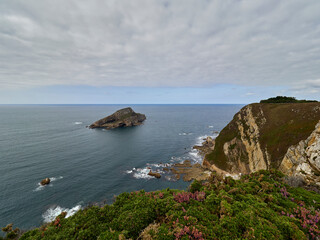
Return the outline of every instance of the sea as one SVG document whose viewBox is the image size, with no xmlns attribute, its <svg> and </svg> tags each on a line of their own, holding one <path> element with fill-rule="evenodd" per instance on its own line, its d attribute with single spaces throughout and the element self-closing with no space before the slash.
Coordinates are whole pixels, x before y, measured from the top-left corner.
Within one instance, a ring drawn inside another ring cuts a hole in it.
<svg viewBox="0 0 320 240">
<path fill-rule="evenodd" d="M 130 192 L 140 190 L 151 191 L 168 188 L 181 189 L 186 189 L 190 183 L 172 179 L 163 172 L 163 167 L 188 160 L 201 163 L 202 159 L 196 150 L 191 149 L 195 145 L 199 145 L 208 136 L 215 138 L 243 105 L 132 105 L 0 105 L 0 228 L 14 222 L 14 226 L 26 230 L 37 227 L 46 222 L 50 222 L 63 211 L 67 211 L 67 216 L 71 216 L 79 210 L 93 204 L 112 204 L 116 196 L 123 192 Z M 143 125 L 134 127 L 109 130 L 99 129 L 90 129 L 86 127 L 97 120 L 107 116 L 124 107 L 132 107 L 134 111 L 145 114 L 147 118 Z M 148 176 L 150 170 L 161 172 L 162 176 L 159 180 Z M 46 186 L 40 186 L 39 182 L 46 177 L 51 178 L 51 183 Z"/>
</svg>

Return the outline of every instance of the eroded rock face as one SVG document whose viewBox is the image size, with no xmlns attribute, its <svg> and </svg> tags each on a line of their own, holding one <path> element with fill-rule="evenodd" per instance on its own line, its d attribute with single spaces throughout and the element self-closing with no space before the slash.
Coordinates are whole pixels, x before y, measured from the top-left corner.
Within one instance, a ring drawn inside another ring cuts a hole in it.
<svg viewBox="0 0 320 240">
<path fill-rule="evenodd" d="M 284 173 L 289 176 L 302 176 L 306 182 L 314 182 L 320 184 L 319 179 L 320 181 L 320 120 L 315 129 L 307 139 L 301 141 L 296 145 L 289 147 L 289 148 L 281 164 L 279 169 Z"/>
<path fill-rule="evenodd" d="M 150 173 L 149 171 L 148 175 L 156 178 L 161 178 L 161 174 L 156 172 L 152 172 L 150 169 Z"/>
<path fill-rule="evenodd" d="M 289 175 L 293 175 L 300 171 L 311 179 L 320 176 L 320 162 L 319 151 L 320 147 L 319 138 L 320 127 L 318 123 L 320 119 L 320 103 L 317 102 L 313 103 L 275 104 L 251 104 L 244 107 L 235 115 L 232 121 L 223 129 L 215 140 L 215 145 L 213 150 L 204 156 L 203 166 L 209 169 L 216 171 L 225 175 L 228 174 L 234 175 L 245 174 L 271 168 L 279 169 Z"/>
<path fill-rule="evenodd" d="M 130 107 L 122 109 L 121 109 L 109 116 L 101 119 L 95 122 L 88 127 L 91 128 L 101 128 L 110 129 L 122 127 L 128 127 L 141 125 L 146 118 L 147 117 L 143 114 L 137 113 L 133 111 Z"/>
</svg>

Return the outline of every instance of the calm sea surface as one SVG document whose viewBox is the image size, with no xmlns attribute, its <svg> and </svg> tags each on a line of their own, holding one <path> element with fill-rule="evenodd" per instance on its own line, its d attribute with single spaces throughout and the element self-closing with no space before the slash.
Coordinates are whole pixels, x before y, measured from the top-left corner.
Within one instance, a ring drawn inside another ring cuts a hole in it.
<svg viewBox="0 0 320 240">
<path fill-rule="evenodd" d="M 188 159 L 195 161 L 202 160 L 192 148 L 194 144 L 199 144 L 205 136 L 215 136 L 215 131 L 220 131 L 243 105 L 130 105 L 135 111 L 146 114 L 147 119 L 143 125 L 135 127 L 111 130 L 92 130 L 85 127 L 91 123 L 129 105 L 0 105 L 0 227 L 12 222 L 19 228 L 28 229 L 39 225 L 46 221 L 50 221 L 62 211 L 67 211 L 69 215 L 81 208 L 91 203 L 105 201 L 112 204 L 114 196 L 126 191 L 128 192 L 143 189 L 148 191 L 166 188 L 172 188 L 185 189 L 189 184 L 182 181 L 169 181 L 165 175 L 160 179 L 153 179 L 147 175 L 149 168 L 160 171 L 159 164 L 171 164 Z M 51 178 L 52 183 L 45 187 L 40 187 L 39 182 L 46 177 Z"/>
</svg>

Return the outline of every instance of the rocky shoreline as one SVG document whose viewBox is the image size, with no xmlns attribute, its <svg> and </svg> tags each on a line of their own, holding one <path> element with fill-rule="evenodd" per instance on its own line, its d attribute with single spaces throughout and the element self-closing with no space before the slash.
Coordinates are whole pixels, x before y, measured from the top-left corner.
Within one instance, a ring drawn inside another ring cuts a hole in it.
<svg viewBox="0 0 320 240">
<path fill-rule="evenodd" d="M 210 176 L 213 171 L 205 165 L 198 163 L 192 164 L 191 160 L 186 160 L 181 163 L 176 163 L 170 166 L 165 166 L 159 171 L 170 175 L 165 177 L 169 180 L 176 181 L 182 179 L 187 182 L 194 180 L 203 181 L 208 180 Z M 214 147 L 215 143 L 214 139 L 211 137 L 207 137 L 203 139 L 202 145 L 197 145 L 193 146 L 193 149 L 196 149 L 203 158 L 207 153 L 211 152 Z M 161 178 L 161 173 L 157 172 L 150 171 L 148 175 L 157 178 Z"/>
</svg>

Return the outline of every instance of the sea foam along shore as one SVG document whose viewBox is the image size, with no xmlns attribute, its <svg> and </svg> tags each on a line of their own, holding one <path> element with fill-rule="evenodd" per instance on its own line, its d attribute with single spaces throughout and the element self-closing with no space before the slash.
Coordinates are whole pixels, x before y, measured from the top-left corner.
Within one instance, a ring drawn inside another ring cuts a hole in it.
<svg viewBox="0 0 320 240">
<path fill-rule="evenodd" d="M 68 208 L 63 208 L 59 206 L 55 206 L 48 209 L 47 210 L 42 216 L 45 223 L 48 223 L 54 221 L 56 217 L 60 215 L 62 212 L 66 212 L 66 218 L 67 218 L 73 215 L 83 207 L 79 204 L 74 207 L 70 209 Z"/>
<path fill-rule="evenodd" d="M 191 147 L 191 150 L 185 155 L 177 157 L 175 156 L 171 157 L 171 158 L 168 163 L 148 163 L 143 167 L 135 167 L 129 170 L 125 171 L 125 173 L 133 176 L 134 178 L 139 179 L 146 179 L 146 180 L 155 178 L 147 174 L 151 171 L 159 173 L 162 174 L 166 174 L 166 172 L 162 170 L 165 168 L 171 168 L 174 164 L 178 163 L 182 163 L 186 160 L 190 160 L 192 164 L 193 163 L 197 163 L 201 164 L 202 162 L 203 157 L 199 152 L 198 150 Z M 212 137 L 210 138 L 215 139 L 218 135 L 218 133 L 215 133 L 211 135 L 204 135 L 197 137 L 194 145 L 201 146 L 207 137 Z M 186 136 L 185 134 L 181 134 L 181 136 Z"/>
<path fill-rule="evenodd" d="M 190 157 L 191 155 L 191 160 L 195 161 L 194 162 L 202 164 L 203 157 L 200 153 L 199 150 L 195 149 L 194 150 L 193 147 L 189 153 Z M 202 146 L 202 144 L 206 139 L 208 137 L 212 137 L 210 138 L 214 139 L 218 136 L 218 132 L 211 135 L 205 135 L 201 136 L 196 139 L 196 143 L 193 145 L 198 146 Z"/>
</svg>

